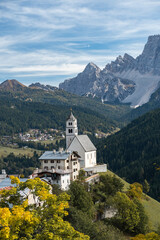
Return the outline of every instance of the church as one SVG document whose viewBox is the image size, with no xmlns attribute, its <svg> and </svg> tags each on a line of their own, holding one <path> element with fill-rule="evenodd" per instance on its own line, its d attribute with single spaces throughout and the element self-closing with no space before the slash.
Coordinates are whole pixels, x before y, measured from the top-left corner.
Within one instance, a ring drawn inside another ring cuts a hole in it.
<svg viewBox="0 0 160 240">
<path fill-rule="evenodd" d="M 58 184 L 62 190 L 68 190 L 70 182 L 78 179 L 79 171 L 81 169 L 85 170 L 85 175 L 89 177 L 93 176 L 99 172 L 107 172 L 107 164 L 97 165 L 96 152 L 96 148 L 87 135 L 78 135 L 78 129 L 77 120 L 74 116 L 72 112 L 71 112 L 69 117 L 66 122 L 66 149 L 64 152 L 62 149 L 57 152 L 56 150 L 44 152 L 39 159 L 41 162 L 41 169 L 36 169 L 32 175 L 32 178 L 39 177 L 46 181 L 50 184 Z"/>
<path fill-rule="evenodd" d="M 87 135 L 78 135 L 77 119 L 74 116 L 72 112 L 71 111 L 70 117 L 67 119 L 66 124 L 66 149 L 69 151 L 77 151 L 80 156 L 80 167 L 83 168 L 94 167 L 96 164 L 97 166 L 96 155 L 96 148 Z"/>
</svg>

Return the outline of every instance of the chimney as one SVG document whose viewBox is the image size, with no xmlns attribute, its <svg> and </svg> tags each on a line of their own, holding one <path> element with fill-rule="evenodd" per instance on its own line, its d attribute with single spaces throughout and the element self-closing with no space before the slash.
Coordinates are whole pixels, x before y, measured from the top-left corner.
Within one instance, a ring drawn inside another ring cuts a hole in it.
<svg viewBox="0 0 160 240">
<path fill-rule="evenodd" d="M 59 153 L 61 153 L 61 155 L 64 149 L 63 148 L 59 148 Z"/>
</svg>

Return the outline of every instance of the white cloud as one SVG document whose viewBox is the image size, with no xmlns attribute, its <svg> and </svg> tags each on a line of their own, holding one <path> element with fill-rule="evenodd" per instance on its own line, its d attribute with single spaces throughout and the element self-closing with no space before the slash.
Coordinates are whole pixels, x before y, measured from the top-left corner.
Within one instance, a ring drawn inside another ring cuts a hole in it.
<svg viewBox="0 0 160 240">
<path fill-rule="evenodd" d="M 77 1 L 71 0 L 40 0 L 36 1 L 18 0 L 1 0 L 0 5 L 0 24 L 1 28 L 0 41 L 0 73 L 10 74 L 14 73 L 18 76 L 46 76 L 71 74 L 75 74 L 81 71 L 87 63 L 92 61 L 102 68 L 109 62 L 115 59 L 117 55 L 122 55 L 126 52 L 135 57 L 140 54 L 148 35 L 160 33 L 160 19 L 159 15 L 160 5 L 160 0 L 117 0 L 113 1 L 95 0 L 81 0 Z"/>
</svg>

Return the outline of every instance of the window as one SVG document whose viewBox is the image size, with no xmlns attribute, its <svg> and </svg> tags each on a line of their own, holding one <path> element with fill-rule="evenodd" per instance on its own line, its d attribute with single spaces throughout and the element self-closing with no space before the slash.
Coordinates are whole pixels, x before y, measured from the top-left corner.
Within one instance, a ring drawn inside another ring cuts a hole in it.
<svg viewBox="0 0 160 240">
<path fill-rule="evenodd" d="M 54 169 L 56 167 L 52 166 L 51 165 L 51 169 Z"/>
<path fill-rule="evenodd" d="M 69 125 L 72 125 L 72 122 L 69 122 Z"/>
<path fill-rule="evenodd" d="M 46 166 L 43 168 L 46 170 L 48 170 L 48 167 Z"/>
<path fill-rule="evenodd" d="M 76 178 L 74 175 L 74 180 Z"/>
<path fill-rule="evenodd" d="M 60 169 L 60 166 L 58 166 L 58 169 Z"/>
<path fill-rule="evenodd" d="M 44 160 L 44 163 L 48 163 L 48 160 Z"/>
<path fill-rule="evenodd" d="M 51 163 L 54 163 L 54 160 L 51 160 Z"/>
<path fill-rule="evenodd" d="M 67 163 L 69 163 L 69 160 L 67 158 Z"/>
<path fill-rule="evenodd" d="M 67 166 L 67 169 L 69 169 L 69 166 Z"/>
<path fill-rule="evenodd" d="M 57 163 L 60 163 L 60 160 L 57 160 Z"/>
<path fill-rule="evenodd" d="M 68 133 L 72 133 L 72 129 L 68 129 Z"/>
</svg>

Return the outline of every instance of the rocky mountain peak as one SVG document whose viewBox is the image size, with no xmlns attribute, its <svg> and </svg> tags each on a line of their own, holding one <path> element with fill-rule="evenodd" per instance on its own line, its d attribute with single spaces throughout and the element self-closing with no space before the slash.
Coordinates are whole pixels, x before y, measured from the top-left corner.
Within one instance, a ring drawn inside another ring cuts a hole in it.
<svg viewBox="0 0 160 240">
<path fill-rule="evenodd" d="M 125 53 L 123 57 L 120 55 L 117 57 L 115 61 L 113 61 L 109 64 L 107 64 L 103 71 L 106 72 L 108 71 L 114 73 L 120 72 L 120 73 L 129 68 L 132 69 L 134 68 L 136 64 L 136 60 L 131 56 L 129 54 Z"/>
<path fill-rule="evenodd" d="M 150 72 L 151 72 L 155 75 L 159 75 L 160 73 L 160 35 L 152 35 L 154 36 L 149 36 L 148 39 L 147 43 L 146 43 L 143 51 L 141 55 L 137 57 L 137 61 L 138 69 L 141 73 Z"/>
<path fill-rule="evenodd" d="M 88 63 L 83 72 L 85 73 L 90 72 L 98 72 L 96 71 L 100 72 L 101 70 L 97 65 L 91 62 L 89 63 Z"/>
<path fill-rule="evenodd" d="M 135 59 L 130 55 L 126 53 L 125 53 L 123 58 L 124 62 L 126 60 L 131 61 L 135 61 Z"/>
<path fill-rule="evenodd" d="M 159 85 L 160 79 L 160 35 L 154 35 L 149 37 L 147 42 L 141 55 L 136 58 L 136 59 L 129 55 L 130 54 L 125 53 L 123 57 L 120 54 L 116 59 L 116 60 L 106 65 L 104 69 L 100 70 L 94 63 L 89 63 L 83 72 L 78 74 L 77 77 L 64 81 L 64 83 L 60 84 L 60 88 L 62 88 L 67 91 L 72 92 L 79 95 L 95 96 L 105 100 L 106 101 L 113 101 L 117 99 L 126 103 L 131 103 L 131 106 L 137 107 L 149 101 L 151 94 L 156 91 Z"/>
</svg>

